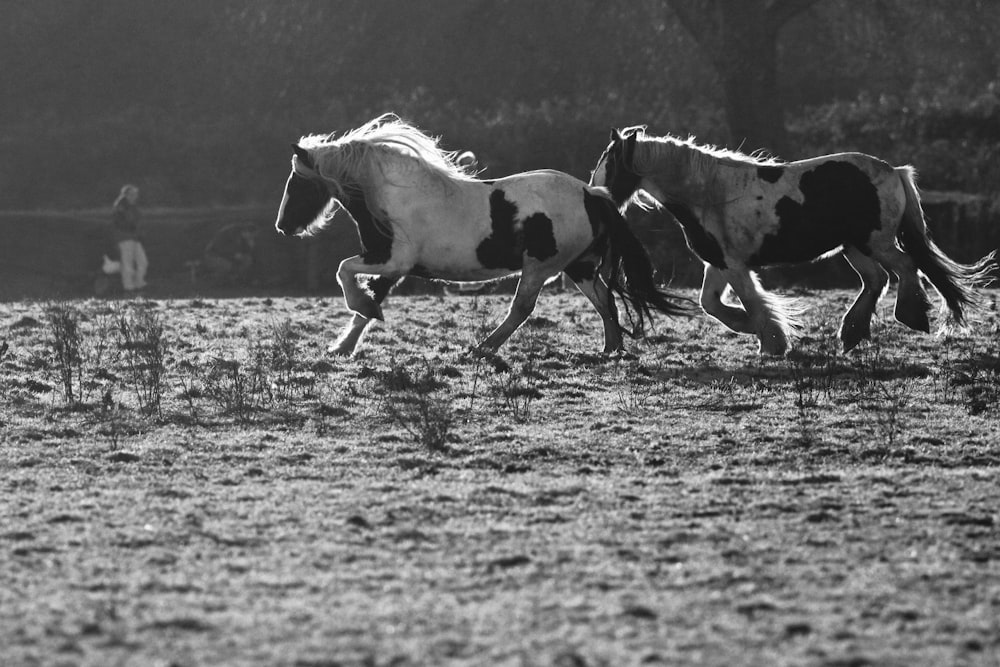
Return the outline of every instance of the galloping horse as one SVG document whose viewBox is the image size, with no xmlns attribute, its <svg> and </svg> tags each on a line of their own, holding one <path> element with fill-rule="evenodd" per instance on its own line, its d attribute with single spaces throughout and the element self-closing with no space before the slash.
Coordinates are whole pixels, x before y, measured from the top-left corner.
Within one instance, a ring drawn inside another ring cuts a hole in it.
<svg viewBox="0 0 1000 667">
<path fill-rule="evenodd" d="M 275 225 L 282 234 L 314 234 L 328 224 L 337 206 L 347 210 L 357 225 L 363 252 L 341 262 L 337 276 L 353 318 L 329 351 L 336 354 L 352 354 L 371 319 L 382 319 L 381 302 L 400 279 L 407 275 L 453 282 L 482 282 L 520 273 L 516 291 L 505 320 L 477 346 L 480 351 L 495 351 L 531 314 L 543 284 L 564 271 L 593 304 L 603 320 L 606 354 L 624 349 L 614 294 L 621 298 L 637 333 L 654 310 L 671 316 L 684 313 L 683 301 L 655 285 L 650 259 L 605 191 L 563 173 L 549 170 L 528 172 L 490 181 L 477 179 L 458 166 L 455 154 L 441 150 L 436 140 L 389 113 L 341 136 L 317 135 L 303 137 L 293 148 L 292 168 Z M 377 276 L 367 283 L 371 293 L 358 286 L 357 275 Z"/>
<path fill-rule="evenodd" d="M 987 284 L 995 264 L 992 253 L 972 264 L 961 264 L 949 258 L 929 239 L 912 166 L 894 167 L 881 160 L 861 153 L 841 153 L 788 163 L 695 144 L 692 140 L 647 136 L 643 125 L 614 132 L 592 175 L 590 185 L 606 186 L 621 209 L 634 200 L 645 206 L 645 192 L 675 217 L 683 229 L 689 246 L 705 263 L 701 303 L 705 311 L 736 332 L 757 334 L 762 353 L 784 355 L 800 327 L 794 303 L 764 292 L 751 269 L 769 265 L 812 261 L 841 251 L 862 280 L 862 290 L 844 317 L 839 334 L 846 352 L 870 336 L 870 322 L 875 306 L 886 290 L 889 269 L 900 279 L 894 312 L 896 320 L 915 330 L 929 332 L 929 302 L 917 272 L 923 273 L 943 298 L 956 325 L 965 324 L 967 308 L 979 305 L 976 289 Z M 722 297 L 728 283 L 744 307 L 725 304 Z"/>
</svg>

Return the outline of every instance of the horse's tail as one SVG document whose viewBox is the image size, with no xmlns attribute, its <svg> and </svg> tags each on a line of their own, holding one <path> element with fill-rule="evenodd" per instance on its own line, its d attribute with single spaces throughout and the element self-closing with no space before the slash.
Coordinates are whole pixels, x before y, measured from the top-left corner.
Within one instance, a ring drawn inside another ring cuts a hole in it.
<svg viewBox="0 0 1000 667">
<path fill-rule="evenodd" d="M 632 336 L 639 337 L 644 330 L 646 320 L 653 321 L 653 310 L 669 316 L 690 315 L 695 305 L 693 301 L 663 289 L 656 284 L 652 263 L 647 252 L 611 199 L 603 195 L 591 195 L 586 198 L 588 213 L 592 220 L 600 221 L 608 236 L 608 249 L 604 260 L 609 269 L 607 284 L 610 290 L 619 296 L 633 325 Z"/>
<path fill-rule="evenodd" d="M 955 324 L 961 326 L 965 324 L 967 311 L 981 307 L 982 302 L 977 290 L 993 281 L 991 274 L 997 267 L 994 251 L 972 264 L 961 264 L 948 257 L 931 239 L 928 233 L 917 187 L 915 183 L 915 170 L 909 166 L 895 168 L 905 192 L 905 207 L 897 235 L 904 251 L 912 257 L 917 267 L 929 280 L 944 300 Z"/>
</svg>

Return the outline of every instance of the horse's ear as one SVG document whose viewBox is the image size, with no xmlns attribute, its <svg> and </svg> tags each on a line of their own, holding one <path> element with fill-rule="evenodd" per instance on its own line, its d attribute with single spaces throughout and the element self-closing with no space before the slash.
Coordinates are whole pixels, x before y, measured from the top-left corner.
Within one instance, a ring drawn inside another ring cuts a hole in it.
<svg viewBox="0 0 1000 667">
<path fill-rule="evenodd" d="M 624 137 L 624 154 L 626 163 L 631 163 L 633 158 L 637 142 L 638 132 L 633 132 Z"/>
<path fill-rule="evenodd" d="M 309 152 L 298 144 L 292 144 L 294 154 L 306 168 L 310 169 L 314 168 L 313 160 Z"/>
</svg>

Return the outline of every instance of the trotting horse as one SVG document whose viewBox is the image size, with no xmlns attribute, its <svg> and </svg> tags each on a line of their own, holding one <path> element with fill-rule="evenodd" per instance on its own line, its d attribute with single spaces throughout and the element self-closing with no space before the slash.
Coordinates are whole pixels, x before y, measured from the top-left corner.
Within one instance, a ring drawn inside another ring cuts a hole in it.
<svg viewBox="0 0 1000 667">
<path fill-rule="evenodd" d="M 558 171 L 533 171 L 490 181 L 477 179 L 460 168 L 455 155 L 439 148 L 438 141 L 389 113 L 341 136 L 317 135 L 303 137 L 293 148 L 292 166 L 276 221 L 278 232 L 297 235 L 317 233 L 330 221 L 338 205 L 347 211 L 357 224 L 363 252 L 340 263 L 337 278 L 353 317 L 329 351 L 338 354 L 353 354 L 370 320 L 382 318 L 381 303 L 396 282 L 408 275 L 454 282 L 482 282 L 520 273 L 514 297 L 505 319 L 478 346 L 479 351 L 496 351 L 528 317 L 545 282 L 564 271 L 593 304 L 603 320 L 605 354 L 623 350 L 623 342 L 614 295 L 620 297 L 633 324 L 631 334 L 642 331 L 644 319 L 651 319 L 653 310 L 670 316 L 685 313 L 684 301 L 655 285 L 650 259 L 605 191 Z M 374 276 L 363 290 L 357 282 L 358 274 Z"/>
<path fill-rule="evenodd" d="M 641 196 L 647 193 L 675 217 L 683 229 L 689 246 L 705 263 L 701 303 L 703 310 L 736 332 L 757 334 L 762 354 L 784 355 L 800 327 L 794 302 L 764 292 L 752 269 L 769 265 L 811 261 L 841 251 L 862 280 L 862 290 L 842 320 L 839 335 L 846 352 L 870 336 L 870 322 L 875 306 L 886 290 L 889 270 L 900 278 L 894 312 L 896 320 L 913 329 L 929 333 L 929 301 L 917 272 L 922 272 L 941 295 L 956 325 L 964 325 L 968 308 L 978 305 L 976 289 L 987 284 L 995 264 L 992 253 L 973 264 L 963 265 L 949 258 L 929 239 L 912 166 L 894 167 L 881 160 L 861 153 L 841 153 L 788 163 L 700 145 L 670 136 L 647 136 L 642 125 L 614 132 L 592 175 L 590 185 L 607 186 L 614 201 L 623 209 L 630 201 L 649 202 Z M 722 297 L 728 283 L 744 307 L 725 304 Z"/>
</svg>

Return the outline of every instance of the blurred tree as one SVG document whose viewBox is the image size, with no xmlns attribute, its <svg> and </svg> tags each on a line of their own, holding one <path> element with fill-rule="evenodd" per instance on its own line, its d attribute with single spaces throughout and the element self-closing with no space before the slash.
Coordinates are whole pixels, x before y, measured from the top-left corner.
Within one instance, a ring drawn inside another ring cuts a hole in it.
<svg viewBox="0 0 1000 667">
<path fill-rule="evenodd" d="M 813 151 L 855 148 L 918 164 L 929 187 L 981 188 L 995 172 L 1000 51 L 994 47 L 1000 27 L 998 0 L 669 0 L 632 0 L 624 4 L 589 0 L 309 0 L 0 0 L 0 207 L 103 206 L 125 178 L 142 181 L 148 201 L 166 204 L 233 203 L 277 197 L 287 172 L 288 142 L 306 132 L 342 131 L 385 111 L 397 111 L 429 132 L 443 135 L 445 147 L 474 149 L 491 176 L 548 166 L 585 176 L 605 143 L 609 127 L 646 123 L 654 133 L 695 134 L 701 141 L 769 148 L 788 159 Z"/>
<path fill-rule="evenodd" d="M 780 155 L 788 152 L 787 132 L 784 123 L 784 104 L 779 92 L 777 77 L 778 31 L 792 18 L 817 0 L 667 0 L 668 4 L 715 66 L 722 84 L 727 121 L 734 141 L 750 149 L 763 148 Z"/>
</svg>

